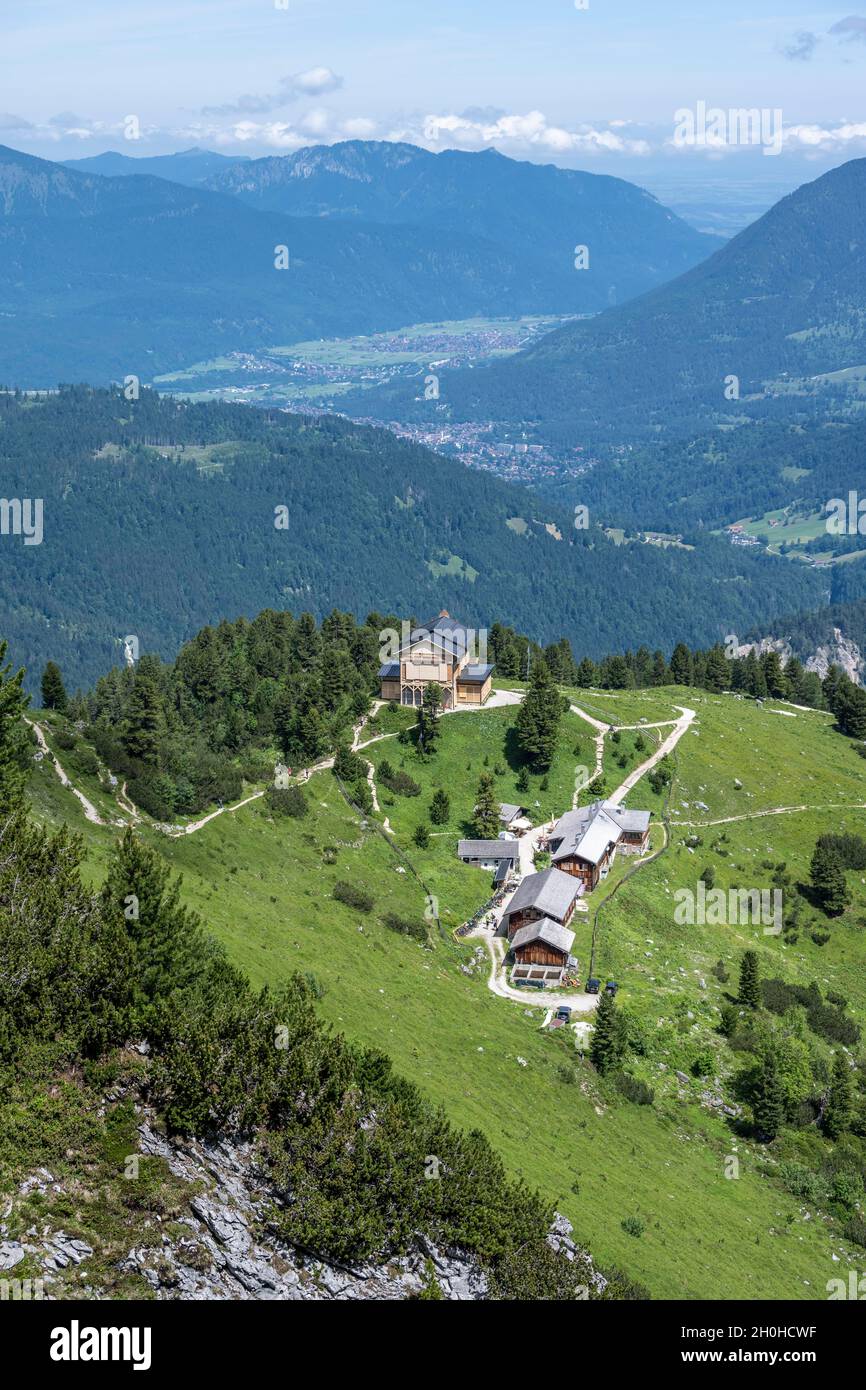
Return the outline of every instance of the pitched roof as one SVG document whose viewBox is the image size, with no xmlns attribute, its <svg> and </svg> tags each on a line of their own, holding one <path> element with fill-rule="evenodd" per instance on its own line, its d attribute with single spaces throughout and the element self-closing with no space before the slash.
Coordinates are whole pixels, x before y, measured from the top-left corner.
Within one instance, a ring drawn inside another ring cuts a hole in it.
<svg viewBox="0 0 866 1390">
<path fill-rule="evenodd" d="M 463 670 L 458 673 L 458 682 L 463 683 L 482 684 L 487 680 L 494 670 L 494 666 L 490 664 L 485 665 L 468 665 Z"/>
<path fill-rule="evenodd" d="M 523 808 L 516 804 L 500 803 L 500 813 L 499 818 L 502 823 L 507 824 L 520 816 Z"/>
<path fill-rule="evenodd" d="M 581 896 L 584 890 L 582 884 L 572 876 L 552 867 L 542 872 L 531 874 L 524 878 L 511 900 L 504 915 L 510 917 L 514 912 L 529 907 L 534 907 L 555 920 L 564 917 L 577 897 Z"/>
<path fill-rule="evenodd" d="M 508 859 L 516 860 L 519 856 L 519 840 L 511 838 L 491 840 L 459 840 L 457 854 L 461 858 Z"/>
<path fill-rule="evenodd" d="M 446 654 L 461 657 L 467 650 L 469 634 L 465 626 L 456 619 L 452 619 L 448 613 L 443 611 L 436 617 L 411 630 L 410 634 L 409 647 L 428 639 Z"/>
<path fill-rule="evenodd" d="M 561 842 L 552 855 L 553 862 L 575 854 L 591 863 L 598 863 L 610 842 L 616 843 L 624 832 L 643 834 L 649 826 L 651 813 L 647 811 L 627 810 L 609 801 L 599 800 L 585 807 L 567 812 L 560 818 L 550 835 L 551 843 Z"/>
<path fill-rule="evenodd" d="M 391 679 L 392 680 L 400 678 L 401 668 L 400 661 L 383 664 L 379 669 L 378 678 L 381 680 Z"/>
<path fill-rule="evenodd" d="M 515 950 L 539 940 L 560 951 L 565 955 L 569 955 L 575 938 L 575 932 L 546 917 L 521 927 L 515 934 L 510 945 Z"/>
</svg>

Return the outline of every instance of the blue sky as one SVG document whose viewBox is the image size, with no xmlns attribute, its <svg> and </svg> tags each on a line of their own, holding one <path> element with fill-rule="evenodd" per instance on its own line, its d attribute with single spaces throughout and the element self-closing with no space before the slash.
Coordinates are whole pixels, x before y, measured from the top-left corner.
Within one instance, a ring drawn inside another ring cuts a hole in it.
<svg viewBox="0 0 866 1390">
<path fill-rule="evenodd" d="M 816 0 L 690 0 L 588 0 L 588 10 L 569 0 L 289 0 L 210 0 L 155 0 L 127 5 L 120 0 L 3 0 L 3 52 L 0 58 L 0 142 L 52 158 L 72 158 L 114 147 L 130 154 L 160 153 L 195 145 L 256 156 L 352 137 L 413 140 L 430 148 L 495 146 L 509 155 L 665 182 L 691 176 L 790 186 L 866 149 L 866 14 Z M 774 160 L 753 149 L 671 150 L 674 111 L 702 100 L 711 105 L 781 108 L 786 132 L 783 154 Z M 124 120 L 135 115 L 138 140 L 124 139 Z"/>
</svg>

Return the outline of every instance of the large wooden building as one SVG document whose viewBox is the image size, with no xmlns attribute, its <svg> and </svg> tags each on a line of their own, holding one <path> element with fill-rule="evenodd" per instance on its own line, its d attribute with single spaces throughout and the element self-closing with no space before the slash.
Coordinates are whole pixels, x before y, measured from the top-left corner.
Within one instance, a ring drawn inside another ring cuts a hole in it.
<svg viewBox="0 0 866 1390">
<path fill-rule="evenodd" d="M 511 979 L 515 983 L 528 982 L 548 986 L 560 984 L 566 971 L 573 960 L 571 950 L 575 937 L 574 932 L 549 918 L 545 917 L 531 922 L 516 931 L 511 943 L 514 959 Z"/>
<path fill-rule="evenodd" d="M 510 942 L 522 927 L 547 919 L 562 927 L 566 927 L 574 912 L 576 903 L 584 891 L 583 884 L 554 866 L 542 872 L 527 875 L 522 881 L 507 906 L 502 917 L 502 924 Z"/>
<path fill-rule="evenodd" d="M 611 802 L 596 801 L 588 806 L 567 812 L 558 821 L 549 838 L 552 864 L 559 870 L 579 880 L 586 891 L 591 891 L 607 876 L 616 853 L 645 854 L 649 841 L 650 812 L 625 809 Z"/>
<path fill-rule="evenodd" d="M 474 660 L 472 649 L 472 632 L 444 611 L 436 618 L 412 630 L 400 649 L 397 659 L 383 664 L 379 672 L 381 698 L 411 706 L 421 706 L 426 686 L 436 682 L 443 690 L 443 709 L 452 709 L 459 705 L 484 705 L 491 692 L 494 666 Z"/>
</svg>

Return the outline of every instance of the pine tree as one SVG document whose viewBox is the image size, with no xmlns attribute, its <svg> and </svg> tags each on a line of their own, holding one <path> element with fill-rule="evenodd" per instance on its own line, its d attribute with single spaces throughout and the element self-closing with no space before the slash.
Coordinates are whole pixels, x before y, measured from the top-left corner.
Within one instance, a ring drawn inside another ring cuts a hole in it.
<svg viewBox="0 0 866 1390">
<path fill-rule="evenodd" d="M 831 1083 L 823 1117 L 823 1126 L 826 1133 L 834 1140 L 850 1128 L 854 1113 L 852 1074 L 844 1053 L 840 1051 L 834 1055 Z"/>
<path fill-rule="evenodd" d="M 602 1075 L 619 1067 L 624 1055 L 624 1036 L 621 1021 L 617 1013 L 614 995 L 605 992 L 600 999 L 596 1012 L 590 1048 L 590 1061 Z"/>
<path fill-rule="evenodd" d="M 41 693 L 42 707 L 47 710 L 66 712 L 68 701 L 59 666 L 54 661 L 50 661 L 46 664 L 41 681 Z"/>
<path fill-rule="evenodd" d="M 413 836 L 414 843 L 418 848 L 425 849 L 429 847 L 430 839 L 430 835 L 429 830 L 426 824 L 420 823 L 415 829 Z"/>
<path fill-rule="evenodd" d="M 516 781 L 516 788 L 522 794 L 527 793 L 530 789 L 530 781 L 529 770 L 524 764 L 518 774 Z"/>
<path fill-rule="evenodd" d="M 738 1002 L 744 1006 L 753 1009 L 759 1008 L 761 1003 L 760 971 L 757 953 L 753 950 L 746 950 L 741 960 L 738 998 Z"/>
<path fill-rule="evenodd" d="M 759 1135 L 766 1140 L 774 1139 L 781 1128 L 784 1116 L 784 1096 L 775 1048 L 771 1047 L 766 1051 L 756 1086 L 753 1104 L 755 1127 Z"/>
<path fill-rule="evenodd" d="M 23 795 L 28 757 L 28 745 L 22 717 L 28 703 L 28 698 L 23 691 L 24 669 L 19 670 L 15 675 L 11 675 L 11 665 L 3 665 L 7 649 L 7 642 L 0 642 L 0 816 L 5 816 L 20 805 Z"/>
<path fill-rule="evenodd" d="M 450 799 L 444 789 L 439 788 L 435 793 L 431 803 L 430 812 L 430 820 L 435 825 L 444 825 L 448 823 L 450 816 Z"/>
<path fill-rule="evenodd" d="M 516 722 L 516 729 L 518 744 L 522 752 L 536 768 L 543 771 L 549 769 L 554 757 L 562 711 L 562 700 L 554 683 L 546 662 L 541 658 L 535 661 L 526 695 L 520 706 Z"/>
<path fill-rule="evenodd" d="M 673 683 L 680 685 L 692 685 L 694 676 L 694 666 L 692 656 L 685 644 L 679 642 L 673 651 L 670 664 L 670 672 Z"/>
<path fill-rule="evenodd" d="M 850 903 L 852 899 L 845 875 L 843 863 L 835 847 L 823 837 L 817 843 L 811 861 L 810 873 L 812 886 L 825 913 L 830 916 L 840 915 Z"/>
<path fill-rule="evenodd" d="M 500 804 L 497 797 L 493 777 L 485 772 L 479 780 L 473 824 L 477 838 L 493 840 L 497 838 L 500 828 Z"/>
</svg>

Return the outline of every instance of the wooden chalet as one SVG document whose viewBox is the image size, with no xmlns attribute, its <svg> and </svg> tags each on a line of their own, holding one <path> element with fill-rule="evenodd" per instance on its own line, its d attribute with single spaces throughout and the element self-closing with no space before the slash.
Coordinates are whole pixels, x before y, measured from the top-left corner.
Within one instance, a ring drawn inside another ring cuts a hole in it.
<svg viewBox="0 0 866 1390">
<path fill-rule="evenodd" d="M 575 936 L 574 932 L 549 918 L 542 918 L 520 928 L 515 934 L 511 943 L 514 960 L 512 971 L 512 983 L 535 982 L 547 986 L 560 984 L 566 971 L 574 961 L 571 952 Z"/>
<path fill-rule="evenodd" d="M 554 866 L 542 872 L 528 875 L 523 879 L 507 906 L 502 917 L 502 924 L 510 942 L 522 927 L 547 919 L 562 927 L 566 927 L 574 912 L 576 903 L 584 891 L 583 884 Z"/>
<path fill-rule="evenodd" d="M 379 672 L 381 698 L 410 706 L 421 706 L 426 686 L 435 682 L 443 688 L 443 709 L 452 709 L 459 705 L 483 705 L 489 697 L 492 687 L 493 665 L 477 663 L 472 656 L 470 631 L 443 610 L 435 619 L 411 631 L 408 640 L 401 646 L 398 659 L 382 665 Z"/>
<path fill-rule="evenodd" d="M 548 837 L 552 863 L 561 871 L 578 879 L 587 891 L 592 891 L 607 875 L 617 852 L 627 854 L 645 854 L 649 842 L 650 812 L 625 809 L 611 802 L 597 801 L 588 806 L 564 813 Z"/>
</svg>

